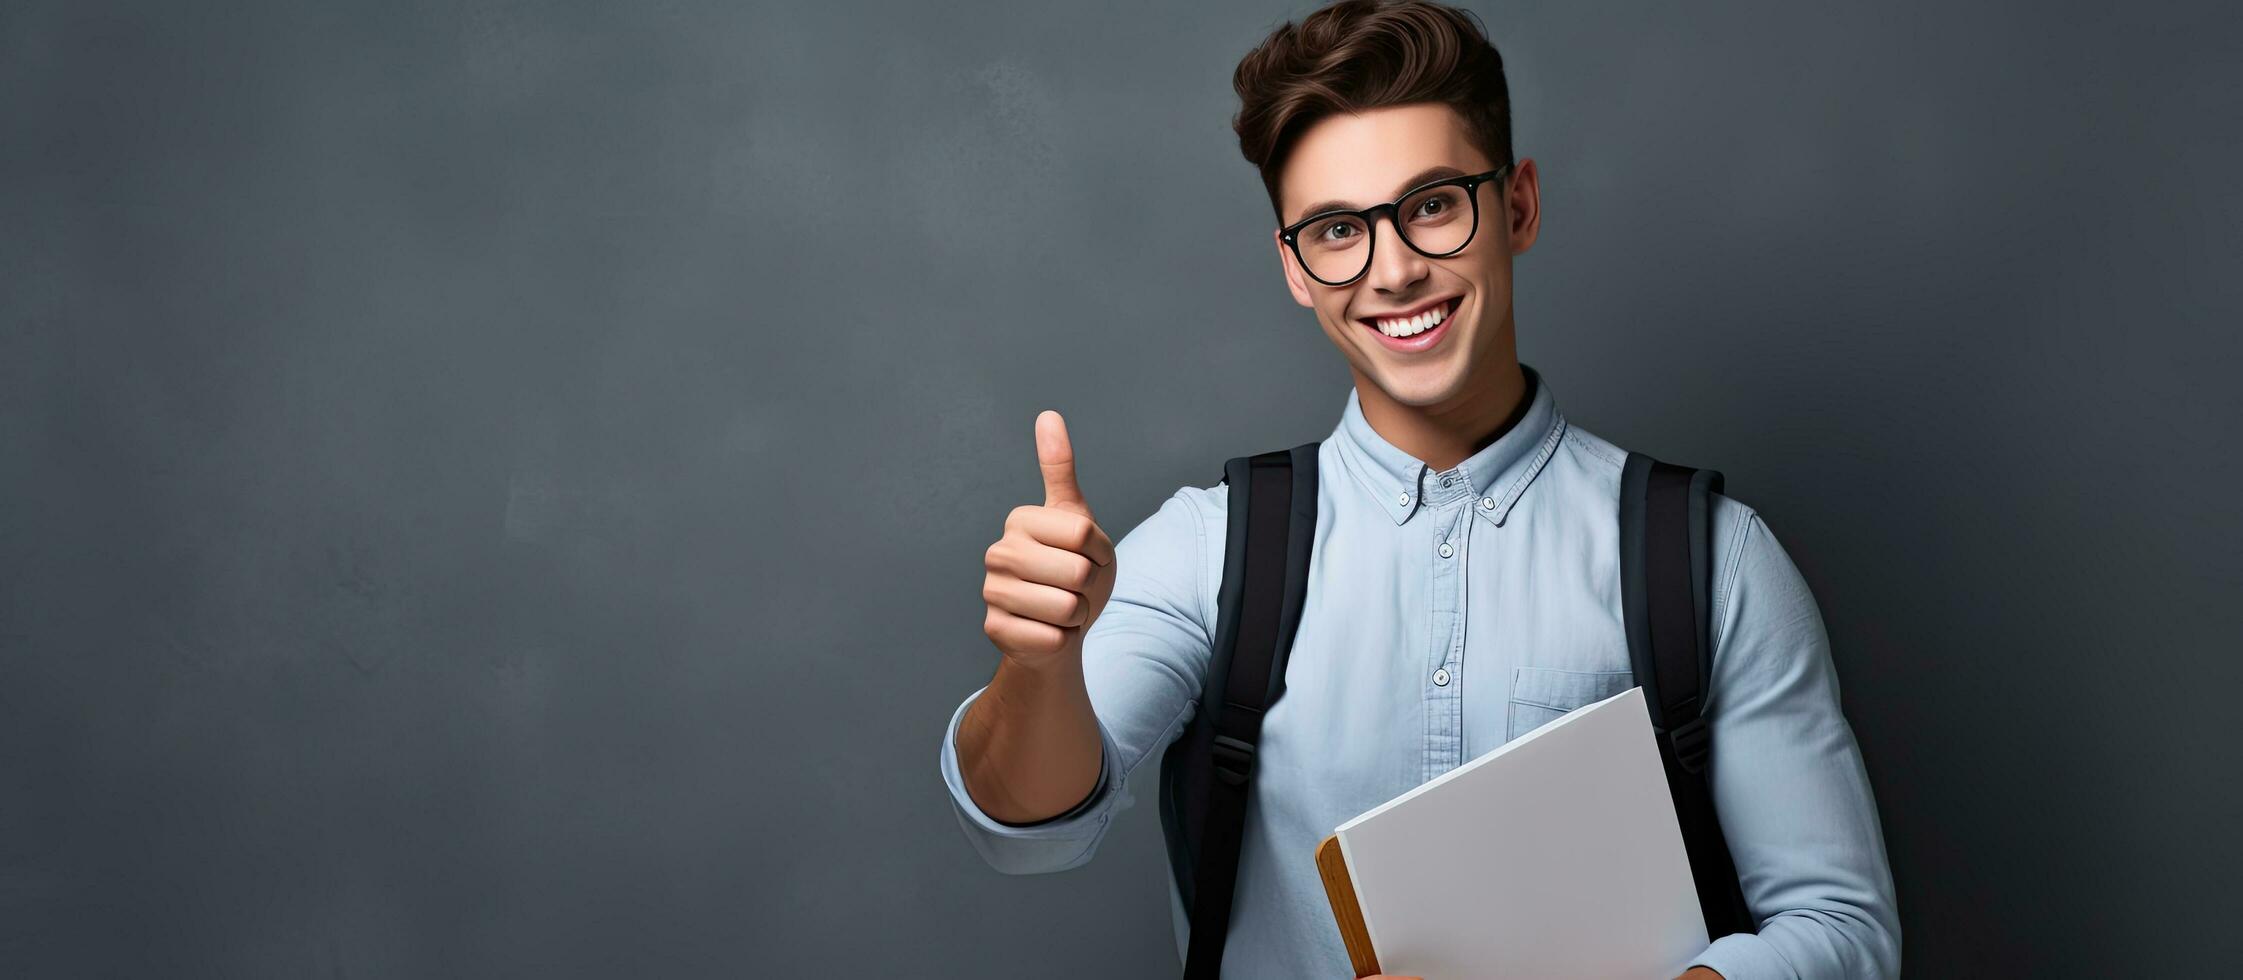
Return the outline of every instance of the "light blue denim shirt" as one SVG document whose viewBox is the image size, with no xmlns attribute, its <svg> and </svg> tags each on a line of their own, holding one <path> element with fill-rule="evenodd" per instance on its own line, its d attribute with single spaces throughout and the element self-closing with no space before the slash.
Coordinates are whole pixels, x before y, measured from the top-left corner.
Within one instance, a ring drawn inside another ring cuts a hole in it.
<svg viewBox="0 0 2243 980">
<path fill-rule="evenodd" d="M 1340 824 L 1567 711 L 1633 687 L 1621 609 L 1615 512 L 1624 451 L 1563 418 L 1545 379 L 1526 367 L 1534 393 L 1514 428 L 1452 469 L 1438 472 L 1386 441 L 1367 424 L 1351 387 L 1339 425 L 1320 446 L 1318 518 L 1307 595 L 1285 676 L 1285 693 L 1264 718 L 1222 974 L 1229 978 L 1347 977 L 1353 975 L 1312 858 L 1316 845 Z M 1892 884 L 1870 784 L 1840 701 L 1823 620 L 1802 576 L 1752 507 L 1719 495 L 1713 513 L 1715 650 L 1709 699 L 1714 800 L 1759 933 L 1721 937 L 1695 959 L 1731 980 L 1897 976 L 1900 942 Z M 958 721 L 978 690 L 956 709 L 940 748 L 940 767 L 966 836 L 993 868 L 1009 874 L 1055 873 L 1088 862 L 1116 814 L 1134 803 L 1128 779 L 1144 766 L 1147 780 L 1196 707 L 1211 649 L 1226 542 L 1227 487 L 1183 487 L 1118 541 L 1115 591 L 1083 642 L 1084 673 L 1103 739 L 1103 781 L 1082 807 L 1025 827 L 997 823 L 974 804 L 963 784 L 954 747 Z M 1189 940 L 1189 923 L 1171 880 L 1171 909 L 1180 962 Z"/>
</svg>

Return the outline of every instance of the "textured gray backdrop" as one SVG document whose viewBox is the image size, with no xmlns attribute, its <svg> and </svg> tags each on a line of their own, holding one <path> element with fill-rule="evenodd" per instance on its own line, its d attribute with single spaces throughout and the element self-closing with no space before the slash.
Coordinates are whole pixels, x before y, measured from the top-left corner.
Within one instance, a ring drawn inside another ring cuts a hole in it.
<svg viewBox="0 0 2243 980">
<path fill-rule="evenodd" d="M 1013 879 L 985 868 L 955 828 L 934 764 L 942 724 L 994 665 L 981 625 L 980 557 L 1012 505 L 1040 501 L 1031 420 L 1049 406 L 1069 416 L 1090 501 L 1118 538 L 1182 483 L 1212 483 L 1224 457 L 1322 437 L 1338 419 L 1348 374 L 1274 267 L 1262 192 L 1227 131 L 1235 59 L 1301 3 L 661 3 L 23 4 L 0 10 L 0 975 L 222 977 L 1162 976 L 1174 972 L 1151 776 L 1090 867 Z M 2231 11 L 2194 7 L 1909 4 L 1858 10 L 1475 3 L 1509 62 L 1519 146 L 1544 172 L 1545 233 L 1518 271 L 1521 344 L 1574 419 L 1628 447 L 1721 470 L 1783 537 L 1820 599 L 1886 824 L 1913 975 L 2192 975 L 2236 963 L 2242 608 L 2238 556 L 2239 78 Z"/>
</svg>

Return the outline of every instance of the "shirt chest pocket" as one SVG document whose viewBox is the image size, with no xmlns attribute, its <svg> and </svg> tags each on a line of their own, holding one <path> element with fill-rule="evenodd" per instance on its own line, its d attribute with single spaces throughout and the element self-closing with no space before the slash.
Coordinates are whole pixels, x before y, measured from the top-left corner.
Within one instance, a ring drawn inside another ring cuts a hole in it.
<svg viewBox="0 0 2243 980">
<path fill-rule="evenodd" d="M 1631 671 L 1581 671 L 1534 667 L 1515 668 L 1510 701 L 1507 739 L 1515 739 L 1572 710 L 1619 694 L 1637 685 Z"/>
</svg>

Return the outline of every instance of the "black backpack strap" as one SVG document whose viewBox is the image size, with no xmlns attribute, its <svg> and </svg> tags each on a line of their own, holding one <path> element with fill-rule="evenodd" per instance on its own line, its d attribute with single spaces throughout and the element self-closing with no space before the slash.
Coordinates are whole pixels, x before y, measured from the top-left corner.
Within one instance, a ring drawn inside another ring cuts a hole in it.
<svg viewBox="0 0 2243 980">
<path fill-rule="evenodd" d="M 1305 594 L 1318 500 L 1317 442 L 1232 460 L 1224 468 L 1229 491 L 1227 540 L 1216 637 L 1197 723 L 1205 723 L 1185 752 L 1204 751 L 1203 764 L 1184 793 L 1205 802 L 1193 833 L 1191 887 L 1184 890 L 1191 926 L 1184 976 L 1189 980 L 1218 977 L 1229 926 L 1241 838 L 1263 715 L 1283 695 L 1284 671 Z"/>
<path fill-rule="evenodd" d="M 1631 451 L 1622 470 L 1619 515 L 1623 603 L 1628 644 L 1635 680 L 1643 688 L 1710 939 L 1757 931 L 1718 821 L 1709 780 L 1710 733 L 1703 710 L 1711 676 L 1711 495 L 1723 489 L 1719 471 L 1678 466 Z"/>
</svg>

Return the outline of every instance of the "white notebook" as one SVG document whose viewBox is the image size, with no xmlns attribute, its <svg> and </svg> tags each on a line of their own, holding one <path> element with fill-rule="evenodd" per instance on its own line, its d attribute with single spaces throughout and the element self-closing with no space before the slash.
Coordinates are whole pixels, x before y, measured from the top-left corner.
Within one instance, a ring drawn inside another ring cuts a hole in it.
<svg viewBox="0 0 2243 980">
<path fill-rule="evenodd" d="M 1673 977 L 1709 942 L 1641 688 L 1573 710 L 1339 826 L 1335 831 L 1379 965 L 1385 973 L 1453 980 L 1480 978 Z"/>
</svg>

